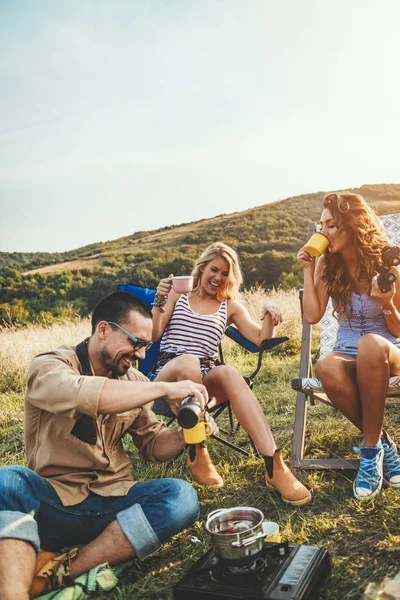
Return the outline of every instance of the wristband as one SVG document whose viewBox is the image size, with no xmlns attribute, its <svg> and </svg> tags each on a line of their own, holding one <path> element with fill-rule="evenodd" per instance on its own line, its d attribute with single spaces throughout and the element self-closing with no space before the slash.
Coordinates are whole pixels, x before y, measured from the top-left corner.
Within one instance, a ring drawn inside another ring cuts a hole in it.
<svg viewBox="0 0 400 600">
<path fill-rule="evenodd" d="M 160 312 L 164 313 L 165 312 L 163 308 L 162 307 L 166 305 L 168 301 L 168 297 L 167 295 L 164 299 L 160 299 L 156 292 L 152 306 L 157 308 Z"/>
</svg>

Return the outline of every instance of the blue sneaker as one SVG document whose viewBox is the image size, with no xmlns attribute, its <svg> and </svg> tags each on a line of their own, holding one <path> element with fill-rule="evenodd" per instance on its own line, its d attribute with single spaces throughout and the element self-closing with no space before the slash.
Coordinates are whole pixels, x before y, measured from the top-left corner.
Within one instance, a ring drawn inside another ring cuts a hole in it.
<svg viewBox="0 0 400 600">
<path fill-rule="evenodd" d="M 400 489 L 400 458 L 398 455 L 397 449 L 395 444 L 386 431 L 385 431 L 381 438 L 382 446 L 384 450 L 383 469 L 383 478 L 386 485 L 396 489 Z"/>
<path fill-rule="evenodd" d="M 360 454 L 360 463 L 359 470 L 353 485 L 353 492 L 356 499 L 360 500 L 369 499 L 377 495 L 381 491 L 383 480 L 383 467 L 384 449 L 380 443 L 372 448 L 367 448 L 361 447 L 361 449 L 355 448 L 353 449 Z"/>
</svg>

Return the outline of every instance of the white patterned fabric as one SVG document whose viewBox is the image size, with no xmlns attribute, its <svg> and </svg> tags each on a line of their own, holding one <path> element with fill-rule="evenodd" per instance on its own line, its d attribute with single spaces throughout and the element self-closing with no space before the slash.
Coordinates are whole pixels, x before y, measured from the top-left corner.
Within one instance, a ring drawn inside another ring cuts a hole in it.
<svg viewBox="0 0 400 600">
<path fill-rule="evenodd" d="M 380 218 L 382 222 L 384 230 L 391 244 L 396 246 L 400 246 L 400 213 L 396 214 L 384 215 Z"/>
<path fill-rule="evenodd" d="M 332 313 L 333 309 L 332 303 L 332 299 L 329 298 L 328 304 L 323 317 L 322 318 L 320 326 L 320 357 L 332 352 L 336 339 L 338 328 L 338 321 L 334 317 Z"/>
</svg>

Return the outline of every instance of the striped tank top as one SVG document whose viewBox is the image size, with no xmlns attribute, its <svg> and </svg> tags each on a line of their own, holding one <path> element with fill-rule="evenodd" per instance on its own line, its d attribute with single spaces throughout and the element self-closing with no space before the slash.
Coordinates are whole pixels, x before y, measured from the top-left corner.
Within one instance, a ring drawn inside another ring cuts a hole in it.
<svg viewBox="0 0 400 600">
<path fill-rule="evenodd" d="M 206 315 L 195 313 L 190 306 L 187 294 L 182 294 L 176 304 L 170 320 L 163 334 L 160 346 L 160 352 L 164 351 L 179 354 L 192 354 L 200 358 L 204 357 L 216 359 L 218 355 L 218 346 L 224 334 L 227 321 L 227 302 L 226 300 L 221 303 L 219 309 L 214 314 Z"/>
</svg>

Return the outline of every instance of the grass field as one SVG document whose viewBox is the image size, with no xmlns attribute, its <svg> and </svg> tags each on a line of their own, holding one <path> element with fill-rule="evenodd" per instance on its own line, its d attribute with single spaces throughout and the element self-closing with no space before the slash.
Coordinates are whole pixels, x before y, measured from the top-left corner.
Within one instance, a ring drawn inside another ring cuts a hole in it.
<svg viewBox="0 0 400 600">
<path fill-rule="evenodd" d="M 172 587 L 188 569 L 210 546 L 209 536 L 203 527 L 206 514 L 217 508 L 241 505 L 254 506 L 262 510 L 266 518 L 279 523 L 283 539 L 291 542 L 320 545 L 329 549 L 332 562 L 332 574 L 321 595 L 321 600 L 359 600 L 368 582 L 381 580 L 386 576 L 394 576 L 400 569 L 400 491 L 385 489 L 372 501 L 361 503 L 355 500 L 352 493 L 352 474 L 329 472 L 300 472 L 299 477 L 313 493 L 313 503 L 302 509 L 295 509 L 284 504 L 278 495 L 267 491 L 264 484 L 262 463 L 254 457 L 247 459 L 213 442 L 208 445 L 215 464 L 225 480 L 225 486 L 217 491 L 196 485 L 201 505 L 201 519 L 190 529 L 177 536 L 158 554 L 139 564 L 134 562 L 125 572 L 117 589 L 106 597 L 112 600 L 128 600 L 172 599 Z M 45 328 L 34 326 L 18 330 L 7 328 L 0 331 L 0 466 L 24 464 L 23 441 L 23 392 L 26 369 L 30 360 L 36 353 L 64 344 L 75 344 L 89 334 L 89 322 L 84 320 Z M 299 357 L 300 324 L 296 293 L 288 292 L 273 295 L 285 311 L 286 320 L 277 333 L 292 338 L 285 346 L 266 356 L 254 390 L 267 415 L 279 446 L 288 459 L 290 453 L 296 395 L 290 388 L 290 379 L 297 376 Z M 360 435 L 345 419 L 326 406 L 318 405 L 310 409 L 306 440 L 306 455 L 355 456 L 352 446 L 360 444 Z M 183 457 L 175 461 L 169 469 L 164 464 L 145 464 L 136 462 L 136 450 L 129 439 L 124 442 L 135 464 L 135 478 L 145 479 L 173 476 L 191 479 Z M 252 371 L 256 360 L 228 341 L 225 350 L 228 359 L 245 374 Z M 386 415 L 386 426 L 396 442 L 400 445 L 400 408 L 389 408 Z M 244 295 L 244 300 L 255 317 L 265 296 L 260 289 Z M 240 432 L 238 439 L 240 443 L 246 443 L 246 436 Z M 200 542 L 191 541 L 195 536 Z"/>
</svg>

